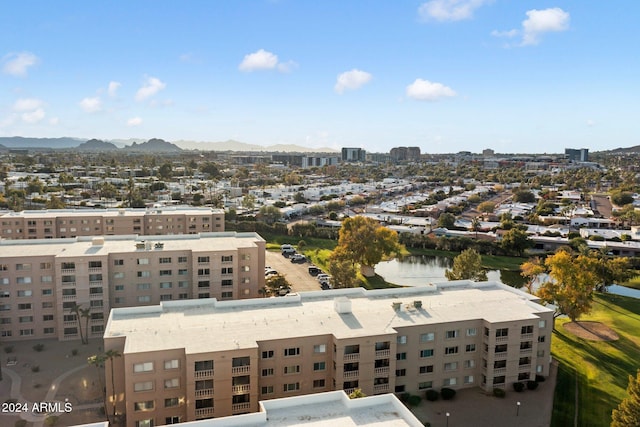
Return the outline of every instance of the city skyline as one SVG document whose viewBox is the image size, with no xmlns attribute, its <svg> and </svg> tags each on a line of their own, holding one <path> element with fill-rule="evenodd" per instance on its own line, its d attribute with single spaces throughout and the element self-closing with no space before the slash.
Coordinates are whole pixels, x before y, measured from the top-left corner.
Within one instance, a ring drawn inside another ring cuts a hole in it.
<svg viewBox="0 0 640 427">
<path fill-rule="evenodd" d="M 564 147 L 585 147 L 597 151 L 637 145 L 633 126 L 638 60 L 632 56 L 637 4 L 612 5 L 570 1 L 440 0 L 405 2 L 296 2 L 284 0 L 253 0 L 240 3 L 118 1 L 107 4 L 76 2 L 72 8 L 42 1 L 5 3 L 0 26 L 0 136 L 97 138 L 106 140 L 163 138 L 168 141 L 223 141 L 231 139 L 258 145 L 293 144 L 317 148 L 360 147 L 373 152 L 386 152 L 397 146 L 418 146 L 425 153 L 480 152 L 487 147 L 499 152 L 561 153 Z"/>
</svg>

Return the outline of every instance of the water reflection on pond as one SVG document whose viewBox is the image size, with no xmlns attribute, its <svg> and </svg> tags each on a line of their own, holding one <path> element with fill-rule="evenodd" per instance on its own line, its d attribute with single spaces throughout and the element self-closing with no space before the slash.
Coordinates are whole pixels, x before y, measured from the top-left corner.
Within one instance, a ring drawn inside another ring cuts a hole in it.
<svg viewBox="0 0 640 427">
<path fill-rule="evenodd" d="M 445 270 L 451 269 L 454 259 L 440 256 L 422 255 L 413 255 L 398 259 L 382 262 L 376 265 L 375 272 L 381 276 L 388 282 L 404 286 L 422 286 L 432 282 L 439 282 L 446 281 Z M 503 270 L 488 270 L 487 274 L 489 281 L 500 281 L 511 286 L 520 287 L 525 284 L 526 280 L 518 272 Z"/>
</svg>

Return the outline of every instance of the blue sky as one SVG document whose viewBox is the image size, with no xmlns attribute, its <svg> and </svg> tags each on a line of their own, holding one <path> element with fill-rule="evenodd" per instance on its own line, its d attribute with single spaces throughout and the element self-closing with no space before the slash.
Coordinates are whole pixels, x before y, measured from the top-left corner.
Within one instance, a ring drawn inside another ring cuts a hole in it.
<svg viewBox="0 0 640 427">
<path fill-rule="evenodd" d="M 63 136 L 104 139 L 161 138 L 168 140 L 221 141 L 232 139 L 260 145 L 295 144 L 311 147 L 362 147 L 369 151 L 384 152 L 395 146 L 419 146 L 426 154 L 491 149 L 504 153 L 558 153 L 569 147 L 597 151 L 640 144 L 638 99 L 640 94 L 637 17 L 640 13 L 640 2 L 496 0 L 367 1 L 299 0 L 192 1 L 53 1 L 3 0 L 0 6 L 0 136 L 58 137 Z"/>
</svg>

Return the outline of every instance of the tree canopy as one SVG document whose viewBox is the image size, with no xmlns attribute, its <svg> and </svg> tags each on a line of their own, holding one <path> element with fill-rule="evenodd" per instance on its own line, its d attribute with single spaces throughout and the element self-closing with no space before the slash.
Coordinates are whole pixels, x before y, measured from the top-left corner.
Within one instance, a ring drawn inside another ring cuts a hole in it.
<svg viewBox="0 0 640 427">
<path fill-rule="evenodd" d="M 486 271 L 483 269 L 481 257 L 479 253 L 473 249 L 468 249 L 463 251 L 457 256 L 454 259 L 452 270 L 445 270 L 445 275 L 448 280 L 465 280 L 486 281 L 487 279 Z"/>
<path fill-rule="evenodd" d="M 500 243 L 501 246 L 504 251 L 510 254 L 513 254 L 517 256 L 522 256 L 525 250 L 533 246 L 533 242 L 528 236 L 525 231 L 518 228 L 512 228 L 504 234 Z"/>
<path fill-rule="evenodd" d="M 629 375 L 629 383 L 627 389 L 627 397 L 621 401 L 617 409 L 614 409 L 612 413 L 612 418 L 611 427 L 617 427 L 640 426 L 640 369 L 636 372 L 636 376 Z"/>
<path fill-rule="evenodd" d="M 345 219 L 339 232 L 338 246 L 336 248 L 340 255 L 354 264 L 360 264 L 362 273 L 367 277 L 373 274 L 369 271 L 386 256 L 399 252 L 401 248 L 396 232 L 380 225 L 378 222 L 371 218 L 360 216 Z"/>
<path fill-rule="evenodd" d="M 333 288 L 348 288 L 355 287 L 357 283 L 357 271 L 355 266 L 345 255 L 342 249 L 338 249 L 333 251 L 329 259 L 329 273 L 333 279 Z"/>
</svg>

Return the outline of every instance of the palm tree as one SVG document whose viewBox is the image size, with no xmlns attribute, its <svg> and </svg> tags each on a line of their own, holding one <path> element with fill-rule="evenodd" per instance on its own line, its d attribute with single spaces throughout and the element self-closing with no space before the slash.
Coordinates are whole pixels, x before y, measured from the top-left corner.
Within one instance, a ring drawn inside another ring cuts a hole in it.
<svg viewBox="0 0 640 427">
<path fill-rule="evenodd" d="M 77 323 L 78 323 L 78 328 L 82 344 L 85 344 L 85 341 L 80 316 L 81 318 L 81 306 L 74 302 L 73 306 L 69 309 L 71 314 L 75 314 Z"/>
<path fill-rule="evenodd" d="M 86 336 L 85 336 L 83 341 L 81 342 L 84 344 L 88 344 L 89 342 L 89 323 L 91 307 L 84 309 L 79 309 L 80 314 L 80 318 L 81 317 L 85 319 L 85 328 Z"/>
<path fill-rule="evenodd" d="M 113 363 L 114 365 L 114 359 L 123 355 L 117 350 L 112 349 L 105 352 L 104 355 L 105 360 L 109 360 L 110 364 L 110 370 L 112 390 L 112 395 L 113 413 L 114 421 L 116 414 L 116 394 L 115 387 L 114 368 Z"/>
<path fill-rule="evenodd" d="M 478 233 L 478 232 L 481 226 L 480 219 L 479 221 L 478 217 L 474 217 L 471 222 L 471 229 L 475 231 L 475 238 L 477 241 Z"/>
<path fill-rule="evenodd" d="M 97 355 L 93 355 L 87 358 L 87 364 L 95 366 L 98 370 L 98 377 L 100 382 L 100 386 L 103 394 L 103 399 L 104 411 L 106 417 L 107 415 L 107 410 L 106 391 L 103 384 L 103 376 L 101 372 L 101 368 L 103 368 L 106 358 L 104 354 L 99 354 Z"/>
</svg>

